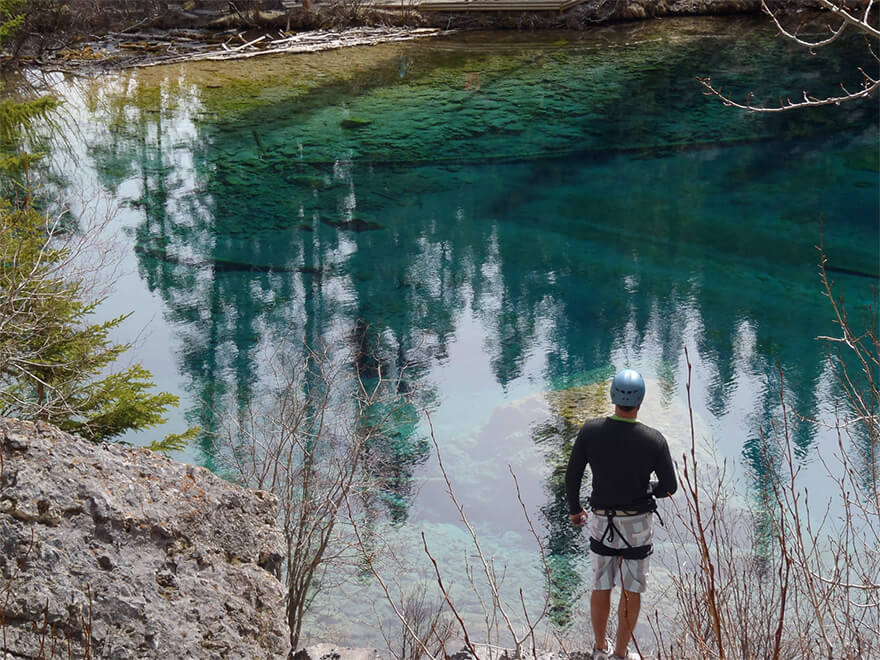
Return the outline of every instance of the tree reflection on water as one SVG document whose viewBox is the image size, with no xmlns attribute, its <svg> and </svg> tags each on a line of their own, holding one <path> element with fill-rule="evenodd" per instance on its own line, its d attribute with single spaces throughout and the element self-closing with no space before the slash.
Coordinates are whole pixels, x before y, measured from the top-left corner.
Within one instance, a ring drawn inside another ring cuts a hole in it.
<svg viewBox="0 0 880 660">
<path fill-rule="evenodd" d="M 685 29 L 678 49 L 652 41 L 630 48 L 622 38 L 604 50 L 585 43 L 562 45 L 530 34 L 529 49 L 500 47 L 477 53 L 448 42 L 407 46 L 407 76 L 399 77 L 400 47 L 390 48 L 344 74 L 311 79 L 306 92 L 253 91 L 230 100 L 218 90 L 187 82 L 186 69 L 174 69 L 155 87 L 139 81 L 137 74 L 120 74 L 112 85 L 88 90 L 89 151 L 100 185 L 114 193 L 134 219 L 133 246 L 142 279 L 162 298 L 162 312 L 179 339 L 178 369 L 189 379 L 190 421 L 214 431 L 220 415 L 241 415 L 260 390 L 264 349 L 278 344 L 316 346 L 341 339 L 356 345 L 354 369 L 400 375 L 422 407 L 493 407 L 526 391 L 560 390 L 600 379 L 594 370 L 629 364 L 650 374 L 664 407 L 681 398 L 682 346 L 694 346 L 699 407 L 723 456 L 739 456 L 759 491 L 764 481 L 759 437 L 779 411 L 777 364 L 784 368 L 790 404 L 806 417 L 820 417 L 833 387 L 823 347 L 812 339 L 830 332 L 815 268 L 820 216 L 824 216 L 825 245 L 848 297 L 877 275 L 876 103 L 841 112 L 767 118 L 736 115 L 702 98 L 692 83 L 696 69 L 733 69 L 745 48 L 771 81 L 790 80 L 799 60 L 761 34 L 704 38 Z M 545 456 L 545 502 L 537 502 L 557 573 L 569 575 L 570 591 L 559 594 L 558 622 L 564 625 L 578 585 L 575 566 L 566 560 L 583 550 L 567 522 L 559 477 L 572 429 L 545 427 L 532 434 L 537 453 Z M 422 428 L 413 422 L 406 437 L 389 438 L 384 447 L 398 468 L 386 476 L 384 500 L 394 521 L 407 521 L 420 478 L 432 470 Z M 463 383 L 445 383 L 439 375 L 464 331 L 463 316 L 473 317 L 497 393 L 461 402 Z M 793 435 L 806 463 L 818 429 L 802 422 Z M 466 71 L 481 70 L 479 95 L 460 87 Z M 477 515 L 491 518 L 493 502 L 480 502 Z M 498 437 L 499 466 L 505 463 L 505 440 Z M 311 76 L 322 59 L 308 60 Z M 354 129 L 344 118 L 365 119 Z"/>
</svg>

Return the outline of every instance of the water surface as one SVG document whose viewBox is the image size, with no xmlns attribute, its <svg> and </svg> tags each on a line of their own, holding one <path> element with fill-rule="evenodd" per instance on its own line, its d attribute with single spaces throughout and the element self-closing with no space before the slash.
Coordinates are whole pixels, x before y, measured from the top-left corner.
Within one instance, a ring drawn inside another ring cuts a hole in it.
<svg viewBox="0 0 880 660">
<path fill-rule="evenodd" d="M 878 277 L 878 109 L 876 100 L 777 116 L 740 113 L 703 94 L 695 76 L 710 75 L 738 98 L 834 93 L 838 82 L 858 82 L 857 65 L 871 65 L 863 44 L 853 41 L 828 54 L 809 56 L 776 38 L 765 21 L 699 19 L 607 27 L 584 33 L 485 33 L 303 56 L 167 67 L 115 74 L 96 81 L 55 80 L 73 129 L 52 152 L 67 189 L 115 210 L 126 270 L 102 313 L 136 310 L 127 332 L 147 327 L 135 354 L 184 403 L 167 426 L 177 432 L 187 423 L 214 429 L 223 411 L 235 413 L 259 388 L 267 357 L 280 341 L 315 344 L 354 335 L 376 351 L 369 358 L 393 371 L 406 363 L 408 384 L 432 414 L 438 443 L 462 501 L 491 553 L 525 584 L 530 603 L 542 597 L 537 551 L 513 493 L 508 464 L 514 468 L 534 523 L 571 588 L 555 614 L 562 631 L 578 620 L 585 569 L 576 552 L 583 541 L 567 527 L 559 474 L 573 427 L 561 423 L 545 393 L 603 381 L 624 365 L 642 370 L 650 385 L 642 417 L 665 432 L 678 452 L 687 441 L 684 347 L 694 363 L 694 405 L 702 440 L 760 489 L 759 436 L 779 414 L 780 367 L 785 375 L 788 402 L 807 418 L 823 417 L 833 407 L 834 381 L 820 336 L 835 332 L 817 272 L 817 243 L 824 243 L 836 288 L 856 316 L 869 302 Z M 385 508 L 396 526 L 390 541 L 413 551 L 425 530 L 465 599 L 469 588 L 460 568 L 468 541 L 445 491 L 422 423 L 390 450 L 402 469 L 386 483 Z M 379 643 L 370 609 L 376 594 L 364 583 L 328 593 L 314 609 L 314 638 L 342 633 L 353 643 Z M 794 431 L 808 472 L 827 433 L 804 421 Z M 211 465 L 211 456 L 196 447 L 185 458 Z M 470 602 L 467 613 L 479 622 L 479 608 Z"/>
</svg>

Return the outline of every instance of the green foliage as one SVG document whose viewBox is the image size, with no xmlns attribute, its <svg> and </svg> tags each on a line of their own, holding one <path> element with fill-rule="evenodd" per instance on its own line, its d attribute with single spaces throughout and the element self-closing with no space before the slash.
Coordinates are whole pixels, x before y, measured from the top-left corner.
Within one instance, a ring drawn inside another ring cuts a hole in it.
<svg viewBox="0 0 880 660">
<path fill-rule="evenodd" d="M 23 24 L 25 18 L 26 0 L 0 0 L 0 45 L 4 44 L 12 38 L 19 30 Z"/>
<path fill-rule="evenodd" d="M 130 429 L 149 428 L 164 422 L 163 412 L 170 406 L 176 406 L 179 402 L 178 397 L 166 392 L 150 394 L 155 385 L 152 380 L 150 372 L 140 365 L 134 366 L 91 383 L 85 388 L 79 388 L 75 398 L 70 399 L 71 407 L 79 413 L 78 418 L 63 420 L 58 425 L 63 429 L 94 441 L 99 441 L 119 435 Z M 168 446 L 181 443 L 188 434 L 176 435 L 177 440 L 166 438 Z"/>
<path fill-rule="evenodd" d="M 146 446 L 148 450 L 166 454 L 177 451 L 182 451 L 192 442 L 196 439 L 202 428 L 196 426 L 190 428 L 182 434 L 167 434 L 163 440 L 153 442 Z"/>
<path fill-rule="evenodd" d="M 139 364 L 109 375 L 104 373 L 129 346 L 112 342 L 109 334 L 125 320 L 125 315 L 98 324 L 88 321 L 101 299 L 90 300 L 82 278 L 65 279 L 71 257 L 70 248 L 54 235 L 45 218 L 28 205 L 18 209 L 5 199 L 0 203 L 0 224 L 4 229 L 0 238 L 0 407 L 5 414 L 49 421 L 66 430 L 96 441 L 106 440 L 131 429 L 149 428 L 164 421 L 163 414 L 169 405 L 177 405 L 177 397 L 167 393 L 150 394 L 154 386 L 149 372 Z"/>
<path fill-rule="evenodd" d="M 165 421 L 163 413 L 179 399 L 167 392 L 154 393 L 151 373 L 138 363 L 121 371 L 112 371 L 112 365 L 130 346 L 116 343 L 109 337 L 128 315 L 97 323 L 90 321 L 101 300 L 89 288 L 91 272 L 82 272 L 80 248 L 89 244 L 89 236 L 62 227 L 61 220 L 38 212 L 30 179 L 31 166 L 40 155 L 29 153 L 23 145 L 37 119 L 46 119 L 58 102 L 49 96 L 26 101 L 8 99 L 0 102 L 0 291 L 0 414 L 47 421 L 98 443 L 130 430 L 150 428 Z M 181 448 L 198 430 L 192 429 L 183 434 L 169 436 L 155 445 L 163 452 Z M 23 3 L 0 0 L 0 41 L 6 28 L 15 22 L 12 12 Z"/>
<path fill-rule="evenodd" d="M 30 100 L 6 99 L 0 100 L 0 173 L 12 176 L 27 173 L 32 163 L 41 157 L 41 154 L 31 154 L 22 148 L 22 142 L 25 137 L 30 137 L 35 120 L 40 119 L 45 120 L 58 105 L 58 100 L 49 95 Z"/>
</svg>

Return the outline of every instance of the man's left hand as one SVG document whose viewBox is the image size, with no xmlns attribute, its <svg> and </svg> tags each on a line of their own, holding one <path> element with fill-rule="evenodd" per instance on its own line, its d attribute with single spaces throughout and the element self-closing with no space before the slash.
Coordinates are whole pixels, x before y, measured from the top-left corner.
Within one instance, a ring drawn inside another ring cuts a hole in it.
<svg viewBox="0 0 880 660">
<path fill-rule="evenodd" d="M 571 524 L 577 527 L 583 526 L 587 522 L 588 514 L 582 509 L 580 513 L 574 514 L 570 514 L 570 518 Z"/>
</svg>

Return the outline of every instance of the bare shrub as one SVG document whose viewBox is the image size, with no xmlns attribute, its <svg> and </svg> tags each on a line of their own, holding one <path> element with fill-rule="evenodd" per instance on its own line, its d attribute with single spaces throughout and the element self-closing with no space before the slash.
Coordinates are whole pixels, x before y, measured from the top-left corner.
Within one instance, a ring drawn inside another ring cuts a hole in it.
<svg viewBox="0 0 880 660">
<path fill-rule="evenodd" d="M 358 544 L 370 573 L 375 577 L 400 623 L 404 637 L 409 640 L 399 647 L 411 655 L 398 657 L 446 657 L 445 646 L 455 630 L 463 640 L 465 648 L 477 660 L 483 657 L 539 657 L 538 635 L 540 627 L 548 620 L 553 590 L 551 573 L 544 545 L 536 531 L 522 499 L 516 475 L 509 469 L 526 522 L 539 550 L 545 580 L 544 597 L 536 612 L 526 605 L 526 596 L 522 588 L 518 588 L 518 602 L 511 602 L 504 596 L 502 587 L 507 573 L 484 548 L 460 501 L 455 493 L 451 479 L 443 462 L 430 418 L 426 413 L 431 437 L 448 496 L 468 534 L 471 545 L 465 568 L 469 584 L 483 614 L 483 624 L 479 627 L 465 620 L 456 599 L 446 581 L 446 570 L 435 557 L 426 534 L 421 532 L 422 547 L 430 563 L 439 593 L 452 617 L 438 628 L 431 624 L 427 637 L 423 632 L 426 620 L 434 621 L 441 614 L 439 609 L 428 618 L 424 606 L 413 607 L 413 601 L 393 596 L 392 587 L 402 593 L 397 581 L 384 575 L 377 565 L 372 548 L 363 528 L 355 523 Z"/>
<path fill-rule="evenodd" d="M 864 328 L 857 331 L 841 300 L 835 298 L 822 256 L 821 279 L 840 331 L 839 336 L 820 338 L 830 343 L 829 361 L 843 397 L 831 422 L 807 420 L 831 429 L 837 442 L 817 449 L 826 474 L 829 499 L 812 503 L 793 438 L 792 423 L 801 419 L 787 404 L 782 369 L 779 398 L 781 417 L 762 441 L 762 501 L 752 502 L 736 491 L 740 485 L 722 470 L 712 473 L 691 454 L 683 457 L 683 508 L 677 509 L 673 523 L 678 544 L 673 572 L 676 613 L 671 633 L 664 634 L 657 613 L 655 629 L 661 657 L 745 658 L 816 657 L 873 657 L 880 653 L 880 481 L 878 471 L 878 370 L 880 366 L 876 303 L 867 309 Z M 690 361 L 687 393 L 690 398 Z"/>
<path fill-rule="evenodd" d="M 379 367 L 369 379 L 361 377 L 350 349 L 333 350 L 329 347 L 319 351 L 304 348 L 299 354 L 281 349 L 267 357 L 270 387 L 254 400 L 243 402 L 236 418 L 229 417 L 223 432 L 215 440 L 215 455 L 229 477 L 247 487 L 269 491 L 279 497 L 279 524 L 286 543 L 283 578 L 287 591 L 287 619 L 292 649 L 299 647 L 304 615 L 312 600 L 329 578 L 328 567 L 357 562 L 349 527 L 345 523 L 348 503 L 369 501 L 368 493 L 377 486 L 377 477 L 382 471 L 383 456 L 374 449 L 393 428 L 407 399 L 400 393 L 399 381 L 386 379 Z"/>
<path fill-rule="evenodd" d="M 444 602 L 429 599 L 427 585 L 421 584 L 406 594 L 402 594 L 397 605 L 402 615 L 402 619 L 397 621 L 397 625 L 388 630 L 380 624 L 380 630 L 390 654 L 396 660 L 418 660 L 426 655 L 430 657 L 444 657 L 447 653 L 447 645 L 453 638 L 455 631 L 455 622 Z"/>
</svg>

